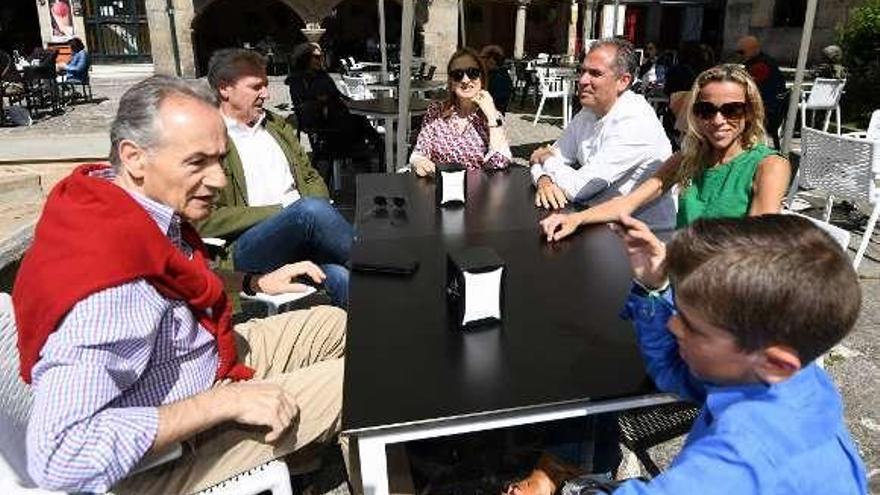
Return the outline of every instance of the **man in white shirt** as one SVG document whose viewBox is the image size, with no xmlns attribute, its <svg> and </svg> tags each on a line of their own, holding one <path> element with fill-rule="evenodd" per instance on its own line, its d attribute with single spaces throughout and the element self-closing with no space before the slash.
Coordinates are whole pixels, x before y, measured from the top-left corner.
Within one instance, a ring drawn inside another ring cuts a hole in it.
<svg viewBox="0 0 880 495">
<path fill-rule="evenodd" d="M 564 208 L 568 202 L 590 205 L 601 203 L 613 197 L 626 194 L 653 174 L 672 153 L 671 146 L 655 113 L 643 97 L 628 90 L 636 67 L 636 53 L 627 40 L 608 39 L 598 41 L 591 46 L 581 67 L 582 73 L 578 81 L 580 102 L 583 108 L 572 120 L 555 144 L 537 149 L 531 156 L 533 182 L 537 189 L 535 199 L 536 206 L 551 209 Z M 667 194 L 638 210 L 634 215 L 657 229 L 669 229 L 675 226 L 675 205 L 671 196 Z"/>
<path fill-rule="evenodd" d="M 328 190 L 321 176 L 311 165 L 297 138 L 295 129 L 282 118 L 264 109 L 263 105 L 268 96 L 268 83 L 265 60 L 256 52 L 240 49 L 225 49 L 214 53 L 209 63 L 208 82 L 217 95 L 229 138 L 227 154 L 222 161 L 228 184 L 220 193 L 214 213 L 198 226 L 202 236 L 221 237 L 231 243 L 233 270 L 256 274 L 268 273 L 285 264 L 308 259 L 318 263 L 326 276 L 324 283 L 334 304 L 345 307 L 347 302 L 349 272 L 347 268 L 353 237 L 353 228 L 328 201 Z"/>
</svg>

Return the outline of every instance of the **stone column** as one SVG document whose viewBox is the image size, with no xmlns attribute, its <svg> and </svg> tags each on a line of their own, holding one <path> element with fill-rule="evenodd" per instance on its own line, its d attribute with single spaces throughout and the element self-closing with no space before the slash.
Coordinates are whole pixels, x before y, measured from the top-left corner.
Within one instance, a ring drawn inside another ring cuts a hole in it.
<svg viewBox="0 0 880 495">
<path fill-rule="evenodd" d="M 570 13 L 568 25 L 568 29 L 567 48 L 566 52 L 569 57 L 577 57 L 576 51 L 577 39 L 577 26 L 578 18 L 579 0 L 571 0 L 570 9 Z"/>
<path fill-rule="evenodd" d="M 598 34 L 594 32 L 594 23 L 595 11 L 597 3 L 596 0 L 585 0 L 584 16 L 583 21 L 583 29 L 582 38 L 585 44 L 584 49 L 587 48 L 586 44 L 589 40 L 598 38 Z"/>
<path fill-rule="evenodd" d="M 529 0 L 517 0 L 517 7 L 515 31 L 514 58 L 518 60 L 523 58 L 524 54 L 524 45 L 527 7 L 529 3 Z"/>
<path fill-rule="evenodd" d="M 428 19 L 423 26 L 424 48 L 424 57 L 426 64 L 437 66 L 434 79 L 439 80 L 445 80 L 447 62 L 457 48 L 459 23 L 458 18 L 458 0 L 433 0 L 428 8 Z"/>
<path fill-rule="evenodd" d="M 173 75 L 176 71 L 172 42 L 170 32 L 170 22 L 166 7 L 166 0 L 146 0 L 145 5 L 154 69 L 155 74 L 162 74 Z M 175 17 L 175 25 L 178 24 L 176 16 Z"/>
<path fill-rule="evenodd" d="M 177 37 L 178 48 L 180 59 L 181 75 L 184 77 L 196 77 L 196 70 L 195 57 L 193 43 L 193 23 L 195 15 L 194 10 L 193 0 L 173 0 L 175 12 L 175 22 Z"/>
</svg>

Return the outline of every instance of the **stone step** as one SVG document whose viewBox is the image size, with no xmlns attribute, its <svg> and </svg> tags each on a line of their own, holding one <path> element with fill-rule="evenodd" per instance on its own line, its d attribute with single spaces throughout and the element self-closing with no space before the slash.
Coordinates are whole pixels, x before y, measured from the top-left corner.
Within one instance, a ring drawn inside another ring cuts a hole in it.
<svg viewBox="0 0 880 495">
<path fill-rule="evenodd" d="M 18 172 L 10 173 L 4 166 L 0 174 L 0 206 L 21 203 L 36 201 L 41 201 L 44 195 L 41 186 L 41 178 L 39 174 L 32 172 Z"/>
<path fill-rule="evenodd" d="M 43 205 L 42 195 L 28 200 L 11 203 L 0 203 L 0 268 L 4 267 L 20 258 L 33 241 L 34 229 Z"/>
</svg>

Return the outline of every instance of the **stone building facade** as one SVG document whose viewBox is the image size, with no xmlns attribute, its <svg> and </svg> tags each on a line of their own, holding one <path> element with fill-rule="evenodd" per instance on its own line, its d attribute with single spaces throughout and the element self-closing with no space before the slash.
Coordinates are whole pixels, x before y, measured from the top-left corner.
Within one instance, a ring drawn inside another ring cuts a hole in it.
<svg viewBox="0 0 880 495">
<path fill-rule="evenodd" d="M 53 4 L 61 1 L 70 6 L 74 34 L 83 38 L 97 62 L 153 62 L 156 72 L 193 76 L 202 75 L 209 52 L 218 47 L 250 45 L 247 29 L 268 24 L 273 30 L 276 44 L 285 47 L 278 56 L 283 59 L 285 50 L 309 36 L 319 38 L 326 28 L 323 44 L 334 34 L 356 29 L 379 33 L 375 0 L 33 0 L 37 6 L 41 39 L 46 43 L 53 40 Z M 416 0 L 416 25 L 419 33 L 418 50 L 428 64 L 438 66 L 437 76 L 442 76 L 446 61 L 459 44 L 461 22 L 466 26 L 464 35 L 469 46 L 479 47 L 490 42 L 501 45 L 509 55 L 520 57 L 540 52 L 576 54 L 587 40 L 613 33 L 613 0 L 464 0 L 464 8 L 459 11 L 459 0 Z M 802 30 L 802 7 L 807 0 L 697 0 L 671 3 L 654 0 L 620 0 L 617 33 L 624 33 L 638 44 L 658 40 L 669 49 L 682 39 L 693 39 L 710 44 L 721 52 L 723 58 L 733 52 L 737 38 L 752 33 L 762 40 L 765 51 L 786 64 L 794 64 Z M 837 26 L 846 20 L 850 8 L 864 0 L 819 0 L 810 54 L 834 41 Z M 399 38 L 400 0 L 386 0 L 386 12 L 397 12 L 396 29 L 390 28 L 389 45 Z M 348 47 L 337 47 L 343 56 Z M 123 17 L 125 25 L 113 25 Z M 254 9 L 265 11 L 255 17 Z"/>
</svg>

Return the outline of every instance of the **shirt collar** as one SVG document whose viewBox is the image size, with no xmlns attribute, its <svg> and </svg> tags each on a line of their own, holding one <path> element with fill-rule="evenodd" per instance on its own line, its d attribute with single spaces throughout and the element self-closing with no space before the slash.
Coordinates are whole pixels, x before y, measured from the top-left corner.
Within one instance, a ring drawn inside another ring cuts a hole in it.
<svg viewBox="0 0 880 495">
<path fill-rule="evenodd" d="M 149 215 L 156 223 L 160 230 L 162 232 L 174 242 L 179 245 L 182 239 L 181 228 L 181 218 L 171 207 L 151 199 L 140 193 L 135 191 L 123 188 Z M 113 167 L 103 169 L 99 169 L 91 172 L 90 176 L 111 181 L 117 177 Z"/>
<path fill-rule="evenodd" d="M 772 385 L 761 383 L 723 386 L 719 385 L 707 385 L 707 392 L 706 407 L 714 417 L 718 417 L 730 406 L 741 402 L 752 401 L 766 401 L 783 403 L 796 408 L 800 405 L 807 408 L 822 388 L 829 388 L 827 381 L 822 379 L 822 373 L 815 363 L 811 363 L 786 380 Z M 834 414 L 838 408 L 833 403 L 828 403 L 823 406 L 825 414 Z"/>
<path fill-rule="evenodd" d="M 253 126 L 249 126 L 234 119 L 229 117 L 221 112 L 222 117 L 230 135 L 243 136 L 251 137 L 257 133 L 263 126 L 266 120 L 266 111 L 264 110 Z"/>
</svg>

